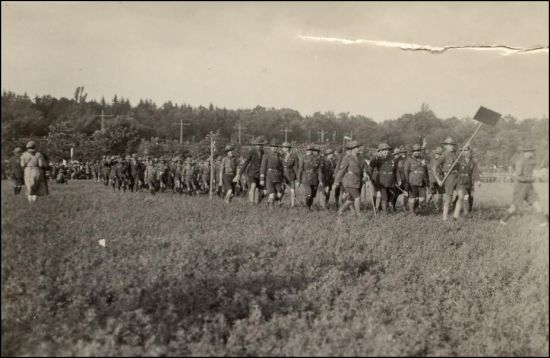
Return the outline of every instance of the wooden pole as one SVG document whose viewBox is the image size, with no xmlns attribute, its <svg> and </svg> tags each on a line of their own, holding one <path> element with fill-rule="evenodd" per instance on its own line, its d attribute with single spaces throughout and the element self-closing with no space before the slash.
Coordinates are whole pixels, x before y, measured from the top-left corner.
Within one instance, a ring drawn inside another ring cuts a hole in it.
<svg viewBox="0 0 550 358">
<path fill-rule="evenodd" d="M 288 129 L 288 128 L 284 128 L 286 129 L 280 130 L 285 133 L 285 142 L 288 142 L 288 132 L 292 132 L 293 131 Z"/>
<path fill-rule="evenodd" d="M 451 166 L 450 169 L 445 175 L 440 185 L 441 185 L 445 182 L 449 175 L 452 171 L 453 168 L 461 157 L 463 152 L 462 149 L 470 144 L 470 143 L 475 136 L 476 136 L 480 129 L 483 123 L 480 122 L 478 126 L 472 135 L 468 140 L 463 146 L 464 147 L 460 148 L 460 152 L 459 154 Z"/>
<path fill-rule="evenodd" d="M 112 115 L 106 115 L 105 116 L 104 111 L 102 108 L 101 115 L 97 115 L 94 117 L 100 117 L 101 119 L 101 131 L 104 131 L 104 119 L 106 118 L 110 118 L 114 116 Z"/>
</svg>

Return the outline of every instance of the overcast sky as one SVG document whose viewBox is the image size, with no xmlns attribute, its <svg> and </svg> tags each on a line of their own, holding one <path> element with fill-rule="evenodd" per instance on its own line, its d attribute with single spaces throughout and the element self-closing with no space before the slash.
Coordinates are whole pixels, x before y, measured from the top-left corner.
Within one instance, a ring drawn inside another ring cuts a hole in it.
<svg viewBox="0 0 550 358">
<path fill-rule="evenodd" d="M 391 41 L 437 46 L 479 44 L 499 44 L 517 47 L 548 46 L 548 3 L 316 3 L 47 3 L 3 3 L 1 21 L 2 59 L 2 89 L 22 93 L 72 97 L 77 86 L 84 85 L 89 99 L 112 98 L 114 94 L 129 98 L 134 105 L 141 98 L 149 98 L 160 104 L 167 100 L 197 106 L 210 104 L 234 109 L 260 106 L 293 108 L 304 114 L 328 110 L 366 115 L 376 120 L 383 120 L 418 111 L 422 102 L 427 102 L 437 115 L 444 118 L 472 116 L 480 105 L 520 118 L 548 116 L 548 51 L 504 56 L 498 51 L 474 51 L 452 50 L 439 54 L 357 44 L 345 44 L 301 39 L 298 35 Z"/>
</svg>

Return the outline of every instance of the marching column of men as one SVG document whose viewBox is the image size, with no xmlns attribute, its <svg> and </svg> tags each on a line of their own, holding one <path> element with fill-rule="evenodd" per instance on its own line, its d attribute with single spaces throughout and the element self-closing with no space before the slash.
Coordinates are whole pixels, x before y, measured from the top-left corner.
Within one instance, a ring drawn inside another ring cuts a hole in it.
<svg viewBox="0 0 550 358">
<path fill-rule="evenodd" d="M 362 200 L 367 207 L 372 205 L 375 215 L 380 211 L 385 214 L 396 213 L 398 197 L 403 196 L 402 209 L 410 215 L 417 215 L 428 210 L 439 212 L 442 198 L 442 220 L 448 220 L 451 213 L 453 220 L 472 212 L 476 184 L 480 185 L 478 169 L 471 147 L 467 146 L 457 151 L 457 145 L 452 138 L 448 138 L 436 148 L 429 155 L 426 150 L 426 143 L 415 144 L 409 149 L 403 147 L 394 149 L 386 143 L 380 143 L 374 153 L 363 154 L 363 144 L 353 140 L 347 142 L 341 154 L 327 148 L 321 156 L 321 150 L 316 145 L 308 145 L 301 156 L 287 141 L 279 145 L 275 140 L 268 144 L 262 136 L 253 141 L 254 147 L 239 161 L 231 145 L 225 146 L 223 158 L 216 158 L 213 164 L 214 175 L 211 179 L 210 159 L 197 162 L 190 157 L 184 161 L 180 156 L 172 159 L 129 156 L 103 156 L 97 167 L 98 179 L 115 190 L 138 192 L 147 188 L 153 196 L 170 188 L 174 193 L 193 195 L 208 193 L 212 181 L 212 187 L 229 205 L 233 197 L 247 187 L 249 203 L 258 204 L 267 196 L 267 206 L 281 206 L 284 194 L 289 193 L 291 207 L 304 206 L 311 211 L 318 196 L 319 200 L 318 207 L 329 210 L 332 197 L 340 215 L 349 210 L 356 215 L 361 214 Z M 533 185 L 534 179 L 533 172 L 536 166 L 533 156 L 534 148 L 524 147 L 522 151 L 523 155 L 515 164 L 516 169 L 513 202 L 501 221 L 504 226 L 524 201 L 532 204 L 541 219 L 541 225 L 547 225 L 548 216 L 544 214 Z M 21 148 L 17 148 L 10 163 L 15 194 L 19 193 L 23 184 L 23 176 L 20 164 Z"/>
</svg>

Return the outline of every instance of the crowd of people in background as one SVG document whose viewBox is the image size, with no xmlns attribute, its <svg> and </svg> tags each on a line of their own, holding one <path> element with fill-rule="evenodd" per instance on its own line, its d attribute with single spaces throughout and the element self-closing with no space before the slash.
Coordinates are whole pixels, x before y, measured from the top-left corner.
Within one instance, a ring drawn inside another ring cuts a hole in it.
<svg viewBox="0 0 550 358">
<path fill-rule="evenodd" d="M 119 191 L 141 192 L 145 190 L 155 195 L 159 192 L 169 192 L 194 196 L 213 192 L 229 205 L 235 196 L 247 196 L 251 204 L 266 202 L 267 206 L 282 206 L 282 198 L 288 194 L 290 207 L 302 206 L 310 210 L 315 206 L 325 210 L 335 209 L 340 216 L 349 210 L 357 215 L 369 205 L 375 213 L 391 214 L 401 211 L 412 215 L 442 211 L 443 220 L 456 219 L 472 212 L 476 187 L 481 185 L 477 163 L 469 144 L 459 149 L 451 137 L 429 152 L 425 143 L 393 148 L 386 143 L 380 143 L 375 150 L 366 150 L 364 145 L 353 140 L 348 141 L 341 152 L 313 145 L 296 149 L 289 143 L 268 142 L 262 137 L 257 137 L 246 153 L 237 157 L 233 146 L 229 145 L 224 148 L 225 155 L 216 157 L 211 166 L 211 159 L 196 160 L 191 157 L 155 157 L 131 155 L 105 155 L 93 162 L 63 161 L 59 163 L 49 162 L 46 155 L 37 151 L 34 141 L 27 143 L 25 152 L 18 147 L 8 165 L 9 175 L 14 182 L 14 193 L 18 195 L 25 184 L 29 202 L 36 202 L 36 197 L 49 194 L 48 179 L 64 185 L 70 179 L 92 179 Z M 533 186 L 536 164 L 533 159 L 534 148 L 525 147 L 520 151 L 524 154 L 516 163 L 514 197 L 513 204 L 500 222 L 503 226 L 524 200 L 531 204 L 542 218 L 541 225 L 547 225 L 548 216 L 544 214 Z"/>
</svg>

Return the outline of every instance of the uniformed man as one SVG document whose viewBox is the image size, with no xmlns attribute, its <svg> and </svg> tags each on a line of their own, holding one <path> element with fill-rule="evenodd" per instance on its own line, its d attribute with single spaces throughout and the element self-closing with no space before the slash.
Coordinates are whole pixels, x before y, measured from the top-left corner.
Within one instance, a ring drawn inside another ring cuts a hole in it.
<svg viewBox="0 0 550 358">
<path fill-rule="evenodd" d="M 507 225 L 508 220 L 525 201 L 532 205 L 540 219 L 539 227 L 546 227 L 548 224 L 548 215 L 545 215 L 540 203 L 538 195 L 534 189 L 533 182 L 535 181 L 533 173 L 536 166 L 537 165 L 534 159 L 534 148 L 530 146 L 526 146 L 522 148 L 523 155 L 516 161 L 515 166 L 514 179 L 515 181 L 513 193 L 513 201 L 505 215 L 500 221 L 500 225 Z"/>
<path fill-rule="evenodd" d="M 439 210 L 441 200 L 443 195 L 445 191 L 443 186 L 439 185 L 434 174 L 434 171 L 430 169 L 433 167 L 433 163 L 442 155 L 443 151 L 441 147 L 436 147 L 432 152 L 432 157 L 430 160 L 426 160 L 426 164 L 428 168 L 428 176 L 429 184 L 427 198 L 427 202 L 429 203 L 433 202 L 437 210 Z M 442 177 L 441 173 L 438 174 Z"/>
<path fill-rule="evenodd" d="M 448 221 L 448 214 L 454 190 L 457 190 L 458 182 L 458 166 L 455 160 L 457 156 L 456 151 L 456 144 L 450 136 L 442 144 L 446 151 L 433 163 L 432 170 L 437 182 L 440 186 L 444 186 L 445 192 L 443 195 L 443 220 Z M 455 208 L 453 216 L 455 220 L 459 218 L 462 207 L 462 201 L 463 197 L 460 197 Z M 446 181 L 443 184 L 443 177 L 448 174 Z"/>
<path fill-rule="evenodd" d="M 346 196 L 342 181 L 343 178 L 340 179 L 340 182 L 336 181 L 336 177 L 335 175 L 334 191 L 335 202 L 338 209 L 345 200 L 344 196 Z M 336 153 L 334 163 L 335 161 L 335 173 L 340 166 L 342 161 L 345 156 L 349 151 L 346 147 L 340 152 Z"/>
<path fill-rule="evenodd" d="M 187 157 L 186 161 L 183 168 L 183 176 L 186 188 L 187 188 L 187 194 L 191 196 L 196 194 L 197 188 L 195 182 L 196 170 L 191 157 Z"/>
<path fill-rule="evenodd" d="M 110 178 L 109 179 L 113 189 L 113 192 L 116 188 L 117 182 L 117 168 L 119 161 L 119 157 L 115 155 L 111 157 L 111 169 L 109 173 Z"/>
<path fill-rule="evenodd" d="M 422 148 L 419 144 L 414 144 L 412 148 L 412 156 L 408 157 L 403 164 L 404 170 L 404 179 L 407 184 L 407 188 L 409 192 L 408 201 L 409 212 L 414 215 L 416 206 L 417 204 L 420 208 L 426 199 L 426 188 L 428 185 L 428 170 L 426 165 L 421 156 Z"/>
<path fill-rule="evenodd" d="M 10 175 L 14 185 L 14 194 L 17 195 L 21 192 L 21 189 L 24 184 L 23 170 L 21 166 L 21 156 L 23 152 L 22 147 L 16 147 L 13 152 L 14 154 L 9 161 L 9 165 Z"/>
<path fill-rule="evenodd" d="M 365 176 L 365 162 L 359 157 L 358 152 L 363 145 L 354 140 L 352 140 L 346 143 L 346 148 L 348 152 L 344 157 L 339 166 L 337 172 L 335 183 L 342 183 L 347 194 L 345 203 L 338 209 L 338 215 L 342 215 L 344 211 L 349 208 L 353 210 L 356 216 L 360 214 L 361 187 Z"/>
<path fill-rule="evenodd" d="M 336 165 L 336 161 L 334 157 L 334 152 L 331 148 L 327 148 L 322 159 L 322 165 L 323 181 L 324 185 L 323 190 L 323 197 L 324 199 L 322 203 L 323 208 L 327 208 L 330 198 L 331 190 L 335 191 L 336 187 L 334 186 L 335 180 L 335 171 L 337 170 Z"/>
<path fill-rule="evenodd" d="M 233 154 L 234 148 L 230 145 L 226 145 L 225 150 L 226 156 L 222 160 L 220 164 L 220 170 L 218 186 L 223 186 L 224 191 L 225 195 L 224 201 L 229 204 L 231 201 L 235 189 L 235 185 L 238 179 L 237 172 L 238 171 L 236 158 Z"/>
<path fill-rule="evenodd" d="M 246 174 L 249 188 L 249 201 L 257 205 L 260 201 L 260 190 L 259 186 L 261 161 L 263 154 L 263 146 L 267 144 L 267 141 L 262 137 L 258 137 L 252 143 L 256 147 L 250 149 L 246 156 L 242 165 L 238 169 L 236 173 L 237 181 L 242 173 Z"/>
<path fill-rule="evenodd" d="M 118 189 L 122 189 L 124 192 L 131 185 L 130 178 L 131 174 L 130 173 L 130 166 L 129 162 L 130 160 L 130 156 L 126 155 L 128 156 L 121 158 L 118 165 L 117 166 L 117 178 L 119 185 Z"/>
<path fill-rule="evenodd" d="M 273 206 L 276 200 L 281 206 L 281 201 L 283 194 L 282 182 L 283 180 L 283 164 L 279 154 L 277 151 L 278 147 L 276 140 L 274 138 L 270 144 L 268 149 L 264 151 L 262 158 L 260 172 L 260 185 L 263 186 L 267 189 L 268 197 L 268 206 Z"/>
<path fill-rule="evenodd" d="M 141 188 L 142 176 L 141 178 L 142 168 L 142 163 L 140 163 L 136 154 L 134 152 L 130 158 L 129 167 L 130 190 L 134 192 L 139 192 Z"/>
<path fill-rule="evenodd" d="M 395 189 L 397 168 L 395 161 L 391 155 L 391 147 L 386 143 L 381 143 L 378 147 L 378 156 L 372 160 L 371 159 L 370 166 L 372 171 L 376 170 L 377 172 L 376 176 L 371 175 L 375 181 L 375 186 L 380 192 L 380 200 L 382 211 L 389 214 L 388 203 L 394 203 L 396 195 Z M 392 208 L 395 212 L 395 207 Z"/>
<path fill-rule="evenodd" d="M 210 183 L 211 170 L 210 165 L 210 158 L 205 159 L 200 167 L 200 172 L 201 180 L 204 192 L 206 193 L 209 191 Z"/>
<path fill-rule="evenodd" d="M 146 158 L 146 163 L 144 175 L 144 180 L 147 184 L 151 194 L 155 196 L 159 186 L 157 169 L 155 165 L 154 160 L 150 158 Z"/>
<path fill-rule="evenodd" d="M 220 180 L 219 182 L 221 167 L 221 163 L 222 157 L 221 159 L 219 155 L 215 158 L 214 165 L 214 172 L 213 185 L 214 185 L 213 189 L 216 188 L 216 194 L 218 197 L 222 197 L 222 188 L 223 182 L 220 186 Z"/>
<path fill-rule="evenodd" d="M 458 191 L 462 191 L 464 199 L 468 203 L 463 203 L 464 213 L 470 213 L 472 212 L 474 196 L 475 186 L 481 184 L 479 180 L 479 173 L 476 161 L 474 160 L 471 148 L 468 146 L 463 149 L 463 155 L 459 163 L 459 176 Z M 456 199 L 458 201 L 458 195 Z"/>
<path fill-rule="evenodd" d="M 175 162 L 173 169 L 174 190 L 176 193 L 183 194 L 183 161 L 181 157 L 177 156 L 178 157 L 174 158 Z"/>
<path fill-rule="evenodd" d="M 165 157 L 161 157 L 157 165 L 157 170 L 160 187 L 160 191 L 163 192 L 166 190 L 168 182 L 168 167 L 166 163 L 167 161 Z"/>
<path fill-rule="evenodd" d="M 319 153 L 320 150 L 316 147 L 312 145 L 308 145 L 306 149 L 306 154 L 303 158 L 299 167 L 298 178 L 299 185 L 303 186 L 305 203 L 307 208 L 311 210 L 312 205 L 317 192 L 318 186 L 323 184 L 322 180 L 321 161 L 319 157 L 314 153 Z"/>
<path fill-rule="evenodd" d="M 395 196 L 393 197 L 392 206 L 396 209 L 398 198 L 402 195 L 403 197 L 403 210 L 408 211 L 408 206 L 407 204 L 409 196 L 409 184 L 406 179 L 404 171 L 404 163 L 408 156 L 408 149 L 406 146 L 402 146 L 402 147 L 394 149 L 394 160 L 397 167 L 396 174 L 396 185 Z"/>
<path fill-rule="evenodd" d="M 291 151 L 292 145 L 288 142 L 283 142 L 281 146 L 283 154 L 283 180 L 285 185 L 289 188 L 290 194 L 290 199 L 291 207 L 295 207 L 296 203 L 296 192 L 295 194 L 298 165 L 299 163 L 297 155 Z"/>
</svg>

